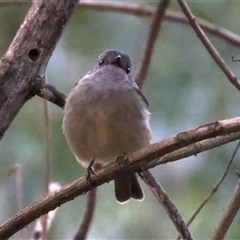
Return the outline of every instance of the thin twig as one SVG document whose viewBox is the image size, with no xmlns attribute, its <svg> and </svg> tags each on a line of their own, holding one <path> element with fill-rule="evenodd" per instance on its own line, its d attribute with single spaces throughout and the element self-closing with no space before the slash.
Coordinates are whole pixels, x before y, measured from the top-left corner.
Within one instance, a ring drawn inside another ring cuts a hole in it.
<svg viewBox="0 0 240 240">
<path fill-rule="evenodd" d="M 142 57 L 135 79 L 136 84 L 141 88 L 143 84 L 148 71 L 151 59 L 153 48 L 162 24 L 163 17 L 167 8 L 169 4 L 170 0 L 160 0 L 158 4 L 157 8 L 152 20 L 145 47 L 143 52 Z"/>
<path fill-rule="evenodd" d="M 148 171 L 144 171 L 144 172 L 139 173 L 139 175 L 148 186 L 157 199 L 158 201 L 163 207 L 171 220 L 182 237 L 183 239 L 187 240 L 191 240 L 192 238 L 190 233 L 186 225 L 178 211 L 174 204 L 166 193 L 162 187 L 155 179 L 152 174 Z"/>
<path fill-rule="evenodd" d="M 238 183 L 234 191 L 233 195 L 230 199 L 217 225 L 210 238 L 210 240 L 223 240 L 225 236 L 237 213 L 240 207 L 240 181 L 238 181 Z"/>
<path fill-rule="evenodd" d="M 87 197 L 87 202 L 86 209 L 84 214 L 83 219 L 79 227 L 78 231 L 74 237 L 74 240 L 82 240 L 86 239 L 87 233 L 88 235 L 89 230 L 93 217 L 95 209 L 96 201 L 96 196 L 97 188 L 93 188 L 92 190 L 88 192 Z"/>
<path fill-rule="evenodd" d="M 40 87 L 36 87 L 36 93 L 38 96 L 51 102 L 62 108 L 63 108 L 65 104 L 66 96 L 62 93 L 57 90 L 53 85 L 46 83 L 45 79 L 43 78 L 39 79 L 38 78 L 38 83 L 42 84 L 41 85 Z"/>
<path fill-rule="evenodd" d="M 101 185 L 114 179 L 119 171 L 129 170 L 135 172 L 143 171 L 161 164 L 174 161 L 194 155 L 236 140 L 240 138 L 240 117 L 231 119 L 219 121 L 214 123 L 205 125 L 179 134 L 175 136 L 157 143 L 152 144 L 129 155 L 125 165 L 120 165 L 115 162 L 113 162 L 95 172 L 95 174 L 91 178 L 93 187 L 96 187 Z M 0 226 L 0 239 L 5 239 L 10 237 L 15 233 L 42 215 L 71 200 L 80 195 L 84 194 L 90 190 L 90 187 L 86 180 L 81 178 L 61 188 L 61 190 L 25 208 Z"/>
<path fill-rule="evenodd" d="M 43 225 L 43 222 L 41 218 L 37 219 L 32 237 L 33 240 L 43 240 L 45 236 L 44 235 L 44 231 L 48 231 L 49 230 L 58 210 L 58 208 L 55 209 L 51 211 L 46 214 L 45 213 L 46 219 L 46 226 Z M 49 194 L 53 194 L 55 192 L 60 190 L 61 186 L 59 183 L 55 182 L 51 182 L 48 187 Z"/>
<path fill-rule="evenodd" d="M 11 172 L 12 174 L 13 172 L 15 176 L 16 190 L 16 196 L 18 211 L 21 211 L 23 208 L 23 189 L 22 174 L 22 170 L 21 165 L 17 164 L 16 164 Z M 24 240 L 25 238 L 25 232 L 22 228 L 20 232 L 21 240 Z"/>
<path fill-rule="evenodd" d="M 50 155 L 50 125 L 49 120 L 48 103 L 46 99 L 43 99 L 44 117 L 44 122 L 45 128 L 44 126 L 45 132 L 45 179 L 44 177 L 45 182 L 45 186 L 44 193 L 46 197 L 49 193 L 50 177 L 50 164 L 51 166 L 50 160 L 51 156 Z M 43 215 L 45 216 L 42 216 L 42 224 L 43 228 L 42 237 L 43 240 L 47 239 L 47 233 L 46 229 L 47 223 L 47 215 Z"/>
<path fill-rule="evenodd" d="M 141 62 L 135 78 L 136 84 L 141 88 L 147 75 L 152 55 L 153 48 L 161 28 L 162 20 L 170 1 L 161 0 L 163 1 L 159 1 L 157 8 L 155 12 L 151 23 L 149 32 L 145 47 L 143 53 Z M 191 235 L 188 230 L 188 229 L 183 220 L 177 209 L 173 203 L 160 185 L 149 171 L 139 172 L 139 174 L 144 181 L 149 187 L 153 194 L 154 194 L 158 201 L 163 207 L 166 211 L 176 228 L 180 234 L 184 239 L 192 239 Z"/>
<path fill-rule="evenodd" d="M 222 70 L 230 82 L 240 91 L 240 83 L 236 76 L 233 74 L 224 61 L 221 57 L 218 52 L 205 34 L 204 32 L 197 22 L 195 17 L 192 13 L 188 5 L 185 0 L 178 0 L 178 2 L 183 11 L 187 18 L 189 22 L 196 34 L 203 44 L 209 53 L 216 63 Z"/>
<path fill-rule="evenodd" d="M 134 15 L 138 17 L 151 17 L 154 13 L 154 8 L 143 4 L 133 3 L 118 2 L 108 1 L 96 1 L 82 0 L 79 4 L 79 8 L 100 11 L 106 11 L 115 12 Z M 226 41 L 230 44 L 234 46 L 240 47 L 240 36 L 226 29 L 217 26 L 207 21 L 200 18 L 196 18 L 197 21 L 202 28 L 206 31 Z M 171 22 L 189 25 L 188 21 L 185 16 L 185 15 L 180 12 L 173 11 L 167 10 L 164 16 L 164 20 Z"/>
<path fill-rule="evenodd" d="M 197 209 L 187 223 L 188 228 L 199 213 L 201 210 L 210 199 L 217 191 L 220 186 L 226 177 L 229 171 L 230 167 L 232 164 L 236 154 L 240 146 L 240 139 L 228 163 L 227 167 L 219 181 L 216 185 L 212 190 L 211 192 L 205 199 Z M 180 240 L 181 238 L 181 236 L 178 236 L 177 240 Z"/>
<path fill-rule="evenodd" d="M 228 163 L 227 167 L 221 178 L 215 187 L 213 188 L 211 192 L 206 198 L 196 211 L 193 215 L 189 220 L 187 223 L 187 226 L 191 226 L 190 225 L 200 211 L 206 203 L 216 192 L 226 177 L 229 171 L 230 167 L 231 166 L 237 152 L 240 146 L 240 141 L 239 141 L 233 153 L 231 158 Z"/>
<path fill-rule="evenodd" d="M 93 219 L 95 208 L 96 206 L 97 188 L 93 188 L 88 192 L 87 197 L 87 203 L 84 214 L 82 220 L 82 221 L 74 237 L 74 240 L 85 240 L 90 229 L 91 224 Z M 95 164 L 94 171 L 95 171 L 101 168 L 99 164 Z"/>
<path fill-rule="evenodd" d="M 151 17 L 154 13 L 154 8 L 150 6 L 140 3 L 130 3 L 114 1 L 98 1 L 80 0 L 78 7 L 81 9 L 93 10 L 98 11 L 106 11 L 133 15 L 137 17 Z M 226 41 L 233 46 L 240 47 L 240 36 L 224 28 L 218 26 L 205 20 L 200 18 L 196 18 L 199 25 L 207 32 Z M 167 10 L 164 16 L 164 21 L 167 21 L 180 24 L 189 25 L 188 21 L 185 16 L 185 15 L 180 12 L 173 11 Z M 20 5 L 21 1 L 16 0 L 14 1 L 5 1 L 4 3 L 0 2 L 0 6 L 3 6 L 12 4 L 16 4 Z M 22 1 L 22 4 L 31 2 L 30 0 Z"/>
</svg>

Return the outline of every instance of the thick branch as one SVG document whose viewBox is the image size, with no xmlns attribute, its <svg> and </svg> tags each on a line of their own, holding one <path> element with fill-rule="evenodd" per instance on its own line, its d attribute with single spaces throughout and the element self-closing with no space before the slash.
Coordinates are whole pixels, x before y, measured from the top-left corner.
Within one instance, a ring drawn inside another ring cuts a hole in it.
<svg viewBox="0 0 240 240">
<path fill-rule="evenodd" d="M 60 0 L 58 1 L 41 0 L 37 1 L 33 1 L 33 4 L 25 18 L 9 48 L 0 61 L 0 117 L 1 121 L 0 126 L 0 140 L 7 129 L 25 102 L 34 95 L 39 83 L 36 79 L 44 77 L 46 65 L 55 47 L 57 42 L 60 37 L 68 19 L 69 19 L 74 9 L 78 2 L 78 0 Z"/>
<path fill-rule="evenodd" d="M 240 138 L 240 117 L 231 119 L 224 120 L 205 125 L 179 134 L 173 137 L 151 145 L 135 152 L 129 155 L 125 165 L 120 166 L 117 162 L 113 162 L 105 167 L 98 170 L 91 178 L 93 186 L 98 186 L 115 178 L 116 174 L 124 169 L 129 169 L 136 172 L 145 170 L 171 161 L 175 161 L 210 149 L 222 145 Z M 66 202 L 71 200 L 78 196 L 86 193 L 90 188 L 86 180 L 81 178 L 64 187 L 59 191 L 29 206 L 22 211 L 18 213 L 0 227 L 0 239 L 8 238 L 19 230 L 44 214 L 52 210 Z"/>
</svg>

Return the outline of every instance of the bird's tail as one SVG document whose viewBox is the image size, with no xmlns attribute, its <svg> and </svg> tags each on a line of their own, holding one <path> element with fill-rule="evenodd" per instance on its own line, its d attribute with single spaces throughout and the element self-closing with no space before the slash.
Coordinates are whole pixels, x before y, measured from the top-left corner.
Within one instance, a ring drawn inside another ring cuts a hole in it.
<svg viewBox="0 0 240 240">
<path fill-rule="evenodd" d="M 137 200 L 143 200 L 144 196 L 144 194 L 140 185 L 137 179 L 137 177 L 135 173 L 130 173 L 126 171 L 122 171 L 118 173 L 114 181 L 115 183 L 115 194 L 116 198 L 119 203 L 123 203 L 127 202 L 130 198 L 133 198 Z"/>
</svg>

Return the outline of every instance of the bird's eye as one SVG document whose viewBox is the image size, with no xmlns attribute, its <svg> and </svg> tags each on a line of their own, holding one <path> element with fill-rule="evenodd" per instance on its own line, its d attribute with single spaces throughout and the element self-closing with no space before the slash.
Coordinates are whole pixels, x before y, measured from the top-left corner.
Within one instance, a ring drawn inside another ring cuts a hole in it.
<svg viewBox="0 0 240 240">
<path fill-rule="evenodd" d="M 127 75 L 129 73 L 130 73 L 131 70 L 129 66 L 126 70 Z"/>
<path fill-rule="evenodd" d="M 104 63 L 104 59 L 100 59 L 99 61 L 99 65 L 103 65 Z"/>
</svg>

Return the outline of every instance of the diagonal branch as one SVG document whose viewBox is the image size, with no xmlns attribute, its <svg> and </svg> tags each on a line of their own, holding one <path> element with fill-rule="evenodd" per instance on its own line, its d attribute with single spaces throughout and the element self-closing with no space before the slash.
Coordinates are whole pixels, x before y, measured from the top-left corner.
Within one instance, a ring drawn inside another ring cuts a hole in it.
<svg viewBox="0 0 240 240">
<path fill-rule="evenodd" d="M 171 161 L 175 161 L 213 148 L 222 145 L 240 138 L 240 117 L 232 119 L 224 120 L 205 125 L 179 134 L 173 137 L 151 145 L 145 148 L 139 150 L 129 155 L 125 165 L 120 165 L 114 161 L 105 167 L 98 170 L 91 178 L 93 187 L 96 187 L 110 181 L 115 178 L 116 174 L 120 171 L 129 169 L 132 171 L 137 172 L 146 170 L 160 164 L 164 164 Z M 65 186 L 59 191 L 29 206 L 15 215 L 0 227 L 0 239 L 8 238 L 25 226 L 42 215 L 52 210 L 68 201 L 72 200 L 76 197 L 85 193 L 90 190 L 90 187 L 85 179 L 81 178 Z"/>
<path fill-rule="evenodd" d="M 154 13 L 154 8 L 143 4 L 133 3 L 118 2 L 108 1 L 94 1 L 84 0 L 79 3 L 79 8 L 100 11 L 107 11 L 133 15 L 137 17 L 151 17 Z M 196 18 L 199 25 L 207 32 L 226 41 L 233 46 L 240 47 L 240 36 L 224 28 L 218 26 L 205 20 L 200 18 Z M 189 25 L 188 21 L 185 16 L 185 15 L 180 12 L 173 11 L 167 10 L 164 16 L 164 20 L 167 21 L 180 24 Z"/>
<path fill-rule="evenodd" d="M 202 29 L 197 22 L 195 17 L 192 13 L 189 7 L 186 2 L 187 1 L 182 0 L 178 0 L 178 2 L 183 11 L 187 18 L 189 22 L 196 34 L 199 38 L 213 59 L 216 63 L 222 70 L 230 82 L 240 91 L 240 83 L 236 76 L 234 75 L 228 67 L 215 48 L 207 37 Z"/>
<path fill-rule="evenodd" d="M 150 27 L 146 44 L 143 53 L 139 68 L 135 77 L 135 81 L 137 85 L 138 85 L 140 89 L 142 86 L 148 71 L 155 42 L 158 36 L 158 34 L 160 30 L 163 18 L 166 10 L 169 4 L 170 0 L 160 0 L 158 4 L 156 11 L 154 14 Z"/>
<path fill-rule="evenodd" d="M 193 221 L 197 216 L 198 214 L 202 209 L 205 205 L 210 199 L 217 191 L 220 186 L 225 179 L 229 171 L 230 167 L 232 164 L 237 152 L 239 149 L 240 145 L 240 141 L 238 141 L 238 143 L 230 159 L 224 172 L 222 176 L 216 185 L 204 200 L 197 209 L 191 217 L 187 223 L 188 228 L 189 227 Z M 177 240 L 180 240 L 181 238 L 181 236 L 178 236 Z"/>
<path fill-rule="evenodd" d="M 234 191 L 233 195 L 229 201 L 220 219 L 216 228 L 212 234 L 210 238 L 212 240 L 223 240 L 225 236 L 237 213 L 240 207 L 240 181 L 238 181 L 238 183 Z"/>
<path fill-rule="evenodd" d="M 152 174 L 148 171 L 144 171 L 144 172 L 139 173 L 144 182 L 148 185 L 150 189 L 157 199 L 159 203 L 163 206 L 169 217 L 184 240 L 192 240 L 192 238 L 187 226 L 186 225 L 178 211 L 174 204 L 166 193 L 162 187 L 155 179 Z"/>
<path fill-rule="evenodd" d="M 35 87 L 35 93 L 40 97 L 47 100 L 62 108 L 63 108 L 65 104 L 66 96 L 62 93 L 57 90 L 54 86 L 46 82 L 45 78 L 38 76 L 38 86 Z"/>
<path fill-rule="evenodd" d="M 86 209 L 85 210 L 82 221 L 76 234 L 74 237 L 74 240 L 82 240 L 86 239 L 86 237 L 90 228 L 91 223 L 93 218 L 94 212 L 96 205 L 96 188 L 94 188 L 88 192 Z"/>
<path fill-rule="evenodd" d="M 81 0 L 78 5 L 80 9 L 94 10 L 97 11 L 106 11 L 133 15 L 137 17 L 151 17 L 154 13 L 154 8 L 150 6 L 142 4 L 136 3 L 129 3 L 114 1 L 97 1 Z M 196 18 L 197 22 L 202 28 L 202 29 L 211 34 L 226 41 L 233 46 L 240 47 L 240 36 L 227 29 L 218 26 L 205 20 L 200 18 Z M 185 16 L 185 15 L 180 12 L 173 11 L 167 10 L 164 16 L 164 20 L 167 21 L 180 24 L 189 25 L 188 21 Z M 4 2 L 0 2 L 0 6 L 3 6 L 13 4 L 18 5 L 31 2 L 30 0 L 21 1 L 17 0 L 13 1 L 14 0 L 9 0 Z"/>
</svg>

